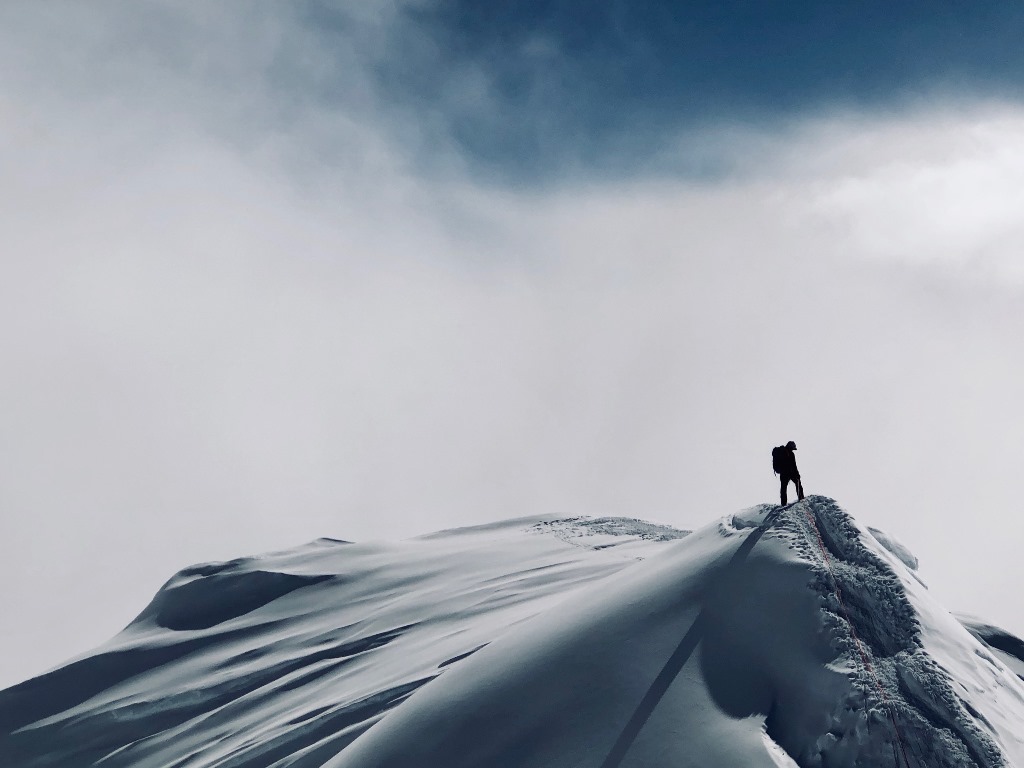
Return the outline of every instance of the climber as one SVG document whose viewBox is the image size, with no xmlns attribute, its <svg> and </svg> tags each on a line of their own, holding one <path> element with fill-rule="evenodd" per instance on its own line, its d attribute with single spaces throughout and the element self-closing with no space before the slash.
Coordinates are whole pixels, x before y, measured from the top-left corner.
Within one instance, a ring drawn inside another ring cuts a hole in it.
<svg viewBox="0 0 1024 768">
<path fill-rule="evenodd" d="M 772 453 L 773 469 L 780 477 L 781 482 L 780 497 L 782 506 L 787 504 L 787 489 L 790 481 L 794 482 L 800 500 L 805 499 L 800 474 L 796 464 L 794 452 L 796 448 L 795 442 L 791 440 L 784 446 L 774 447 Z"/>
</svg>

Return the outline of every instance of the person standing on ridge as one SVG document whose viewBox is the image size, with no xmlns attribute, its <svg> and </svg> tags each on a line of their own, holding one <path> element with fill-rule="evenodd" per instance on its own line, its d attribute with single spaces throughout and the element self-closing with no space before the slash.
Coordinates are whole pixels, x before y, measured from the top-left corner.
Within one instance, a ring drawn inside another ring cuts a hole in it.
<svg viewBox="0 0 1024 768">
<path fill-rule="evenodd" d="M 805 499 L 800 475 L 795 458 L 796 445 L 794 441 L 789 441 L 786 445 L 773 448 L 772 455 L 774 472 L 779 475 L 781 480 L 780 497 L 782 506 L 787 504 L 787 490 L 789 482 L 793 482 L 796 488 L 799 500 Z"/>
</svg>

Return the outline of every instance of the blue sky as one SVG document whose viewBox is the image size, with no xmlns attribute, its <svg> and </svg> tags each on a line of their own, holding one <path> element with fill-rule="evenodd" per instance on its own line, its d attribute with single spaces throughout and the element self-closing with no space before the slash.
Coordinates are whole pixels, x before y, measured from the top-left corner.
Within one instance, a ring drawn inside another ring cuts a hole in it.
<svg viewBox="0 0 1024 768">
<path fill-rule="evenodd" d="M 473 4 L 380 0 L 326 4 L 111 2 L 96 7 L 70 2 L 0 5 L 0 186 L 6 246 L 0 257 L 0 500 L 3 512 L 0 683 L 12 682 L 104 640 L 128 622 L 172 573 L 190 564 L 286 547 L 322 536 L 353 540 L 398 537 L 533 513 L 622 514 L 691 528 L 777 495 L 769 448 L 794 438 L 809 491 L 833 496 L 861 520 L 906 541 L 939 599 L 1024 633 L 1024 613 L 1002 597 L 1024 574 L 1017 551 L 1024 359 L 1018 337 L 1024 322 L 1024 105 L 1020 96 L 1019 4 L 945 5 L 785 4 L 787 18 L 743 5 L 678 5 L 515 3 L 513 16 Z"/>
<path fill-rule="evenodd" d="M 698 148 L 679 158 L 672 141 L 681 131 L 706 132 L 719 122 L 778 126 L 825 109 L 892 108 L 922 98 L 999 95 L 1017 92 L 1024 74 L 1024 51 L 1018 42 L 1024 13 L 1020 3 L 746 2 L 583 2 L 536 0 L 512 3 L 463 2 L 405 3 L 373 57 L 372 82 L 394 114 L 427 123 L 440 139 L 451 138 L 474 166 L 507 180 L 546 181 L 570 171 L 634 175 L 639 171 L 708 172 Z M 314 24 L 344 15 L 338 4 L 311 4 L 307 19 Z"/>
</svg>

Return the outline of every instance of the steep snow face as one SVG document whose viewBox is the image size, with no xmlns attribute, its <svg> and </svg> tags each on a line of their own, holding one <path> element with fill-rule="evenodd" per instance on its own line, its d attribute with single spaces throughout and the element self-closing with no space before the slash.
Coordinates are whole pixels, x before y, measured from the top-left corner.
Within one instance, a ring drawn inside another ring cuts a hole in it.
<svg viewBox="0 0 1024 768">
<path fill-rule="evenodd" d="M 0 693 L 0 765 L 227 768 L 458 766 L 746 766 L 770 768 L 801 766 L 1024 766 L 1024 685 L 1006 662 L 1018 640 L 977 623 L 969 631 L 935 603 L 910 568 L 914 556 L 879 532 L 868 532 L 828 499 L 814 497 L 786 508 L 759 506 L 690 534 L 633 520 L 529 518 L 391 544 L 354 544 L 323 540 L 289 552 L 186 569 L 172 578 L 135 622 L 108 644 L 64 667 Z"/>
<path fill-rule="evenodd" d="M 818 534 L 820 557 L 826 575 L 814 583 L 824 599 L 824 613 L 836 647 L 854 662 L 853 680 L 870 718 L 876 715 L 888 732 L 893 755 L 886 761 L 885 750 L 868 749 L 865 753 L 873 756 L 863 765 L 978 766 L 1024 765 L 1024 690 L 1014 672 L 1000 662 L 948 612 L 936 603 L 906 561 L 917 562 L 903 547 L 883 546 L 832 501 L 818 498 L 811 502 L 805 518 Z"/>
</svg>

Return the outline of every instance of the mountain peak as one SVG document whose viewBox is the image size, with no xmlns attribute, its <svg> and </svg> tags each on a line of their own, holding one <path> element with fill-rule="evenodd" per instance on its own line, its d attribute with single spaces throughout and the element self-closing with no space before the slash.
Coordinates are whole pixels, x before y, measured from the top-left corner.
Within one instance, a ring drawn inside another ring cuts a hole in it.
<svg viewBox="0 0 1024 768">
<path fill-rule="evenodd" d="M 107 644 L 51 672 L 0 693 L 0 762 L 29 768 L 71 765 L 269 768 L 576 765 L 606 768 L 671 764 L 711 766 L 1007 766 L 1024 764 L 1024 684 L 1012 668 L 1024 643 L 977 620 L 966 627 L 935 603 L 914 572 L 916 558 L 891 538 L 861 526 L 833 501 L 818 495 L 785 507 L 758 505 L 690 533 L 629 518 L 533 517 L 445 532 L 401 542 L 352 543 L 321 539 L 293 550 L 188 568 L 173 576 L 136 620 Z"/>
</svg>

